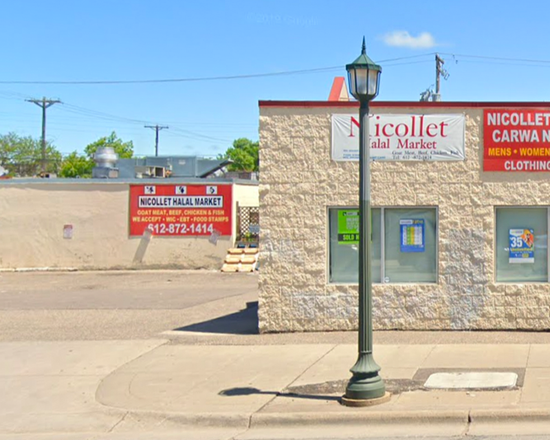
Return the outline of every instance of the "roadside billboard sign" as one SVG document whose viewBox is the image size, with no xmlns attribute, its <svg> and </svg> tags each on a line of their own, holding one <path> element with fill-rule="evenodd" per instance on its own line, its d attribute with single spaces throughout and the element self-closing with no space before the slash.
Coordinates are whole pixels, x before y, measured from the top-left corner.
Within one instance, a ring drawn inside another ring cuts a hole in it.
<svg viewBox="0 0 550 440">
<path fill-rule="evenodd" d="M 188 184 L 142 184 L 140 185 L 130 185 L 130 236 L 141 236 L 148 229 L 153 235 L 177 237 L 208 236 L 215 234 L 222 236 L 232 235 L 232 186 L 224 184 L 219 185 L 213 184 L 206 185 Z"/>
</svg>

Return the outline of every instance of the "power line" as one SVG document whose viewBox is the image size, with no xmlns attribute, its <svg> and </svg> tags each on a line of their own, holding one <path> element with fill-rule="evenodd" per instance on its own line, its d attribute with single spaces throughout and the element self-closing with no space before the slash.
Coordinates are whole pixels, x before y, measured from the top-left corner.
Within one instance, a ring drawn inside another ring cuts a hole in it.
<svg viewBox="0 0 550 440">
<path fill-rule="evenodd" d="M 205 77 L 172 78 L 164 79 L 124 80 L 83 80 L 61 81 L 44 81 L 34 80 L 30 81 L 12 80 L 8 80 L 0 81 L 0 84 L 37 85 L 113 85 L 136 84 L 173 83 L 215 81 L 233 80 L 257 78 L 319 73 L 342 70 L 343 65 L 296 70 L 262 73 Z M 439 54 L 448 56 L 464 58 L 472 58 L 482 60 L 509 62 L 513 63 L 550 64 L 550 60 L 499 57 L 478 55 L 447 53 L 438 52 Z M 389 67 L 399 65 L 406 65 L 427 62 L 425 61 L 396 63 L 394 62 L 436 55 L 435 51 L 423 54 L 382 60 L 378 60 L 377 63 Z M 2 94 L 6 92 L 0 92 Z"/>
<path fill-rule="evenodd" d="M 422 54 L 409 56 L 405 57 L 400 57 L 391 59 L 381 60 L 377 60 L 376 62 L 377 64 L 394 62 L 395 61 L 399 61 L 424 57 L 429 57 L 433 56 L 436 52 L 429 52 L 431 53 L 426 53 Z"/>
<path fill-rule="evenodd" d="M 80 118 L 93 118 L 106 121 L 115 121 L 135 125 L 150 124 L 150 121 L 119 116 L 82 107 L 55 100 L 63 105 L 59 109 Z M 224 143 L 233 141 L 230 139 L 224 139 L 199 133 L 181 128 L 173 128 L 171 136 L 192 140 L 206 140 L 222 142 Z M 28 97 L 28 95 L 24 95 L 20 93 L 8 91 L 0 91 L 0 99 L 4 94 L 5 99 L 22 99 L 16 97 Z M 92 132 L 92 130 L 73 129 L 63 128 L 59 128 L 59 123 L 54 122 L 53 125 L 59 131 Z M 180 124 L 191 124 L 195 125 L 202 124 L 209 125 L 213 123 L 180 122 Z M 35 100 L 38 106 L 44 100 L 26 99 L 26 101 L 34 103 Z M 232 125 L 239 126 L 248 124 L 221 124 L 224 125 Z M 69 127 L 76 127 L 80 124 L 69 124 Z M 44 117 L 44 132 L 46 126 Z M 48 107 L 54 104 L 50 104 L 45 106 Z M 14 116 L 10 112 L 9 116 Z M 45 132 L 43 137 L 45 140 Z"/>
<path fill-rule="evenodd" d="M 401 63 L 387 64 L 383 64 L 384 69 L 385 68 L 399 66 L 408 65 L 419 64 L 428 63 L 432 63 L 432 60 L 430 59 L 426 60 L 417 61 Z"/>
<path fill-rule="evenodd" d="M 180 128 L 174 128 L 173 131 L 178 132 L 184 134 L 197 136 L 203 140 L 219 141 L 224 142 L 230 142 L 231 140 L 223 138 L 219 138 L 211 136 L 205 135 Z"/>
<path fill-rule="evenodd" d="M 343 63 L 342 65 L 305 69 L 274 72 L 237 75 L 202 77 L 177 78 L 165 79 L 126 80 L 93 80 L 71 81 L 23 81 L 19 80 L 15 81 L 0 81 L 0 84 L 14 84 L 57 85 L 100 85 L 133 84 L 167 83 L 212 81 L 245 79 L 303 74 L 319 73 L 339 70 L 343 70 Z M 391 59 L 377 61 L 380 63 L 398 61 L 432 55 L 434 53 L 395 58 Z"/>
<path fill-rule="evenodd" d="M 152 125 L 151 121 L 147 121 L 138 119 L 127 118 L 93 110 L 69 104 L 65 104 L 61 108 L 68 112 L 85 116 L 92 117 L 104 120 L 108 120 L 121 121 L 127 123 L 143 125 Z M 196 139 L 216 141 L 229 142 L 232 140 L 214 137 L 181 128 L 176 128 L 172 127 L 173 135 L 190 139 Z"/>
<path fill-rule="evenodd" d="M 265 73 L 226 76 L 204 77 L 179 78 L 165 79 L 131 80 L 106 80 L 84 81 L 0 81 L 0 84 L 21 84 L 56 85 L 97 85 L 120 84 L 136 84 L 159 83 L 191 82 L 210 81 L 244 79 L 265 77 L 312 73 L 327 71 L 338 69 L 342 69 L 342 66 L 334 66 L 330 67 L 289 71 Z"/>
<path fill-rule="evenodd" d="M 5 99 L 11 99 L 16 100 L 25 99 L 32 99 L 32 96 L 16 92 L 4 90 L 2 90 L 1 92 L 0 90 L 0 95 Z"/>
<path fill-rule="evenodd" d="M 64 110 L 81 115 L 94 117 L 102 119 L 115 120 L 133 123 L 138 124 L 148 124 L 152 122 L 150 121 L 142 120 L 124 117 L 115 115 L 86 108 L 70 104 L 64 103 Z"/>
<path fill-rule="evenodd" d="M 549 68 L 550 64 L 544 62 L 537 64 L 534 62 L 527 64 L 524 62 L 519 62 L 521 61 L 516 62 L 504 61 L 493 60 L 487 59 L 489 60 L 464 59 L 466 60 L 460 60 L 461 63 L 473 64 L 492 65 L 516 66 L 517 66 L 534 68 L 533 67 L 545 68 Z"/>
<path fill-rule="evenodd" d="M 439 52 L 439 54 L 444 55 L 452 56 L 454 57 L 473 58 L 489 60 L 507 61 L 518 62 L 537 63 L 541 63 L 550 64 L 550 60 L 530 59 L 515 58 L 497 57 L 491 56 L 469 55 L 463 54 L 445 53 Z"/>
<path fill-rule="evenodd" d="M 93 117 L 104 120 L 109 120 L 120 121 L 128 123 L 143 125 L 152 125 L 151 121 L 140 120 L 118 116 L 81 107 L 65 103 L 62 109 L 71 113 L 80 114 L 84 116 Z M 227 142 L 229 139 L 223 139 L 201 134 L 196 132 L 180 128 L 173 128 L 172 131 L 178 133 L 183 137 L 189 138 Z"/>
</svg>

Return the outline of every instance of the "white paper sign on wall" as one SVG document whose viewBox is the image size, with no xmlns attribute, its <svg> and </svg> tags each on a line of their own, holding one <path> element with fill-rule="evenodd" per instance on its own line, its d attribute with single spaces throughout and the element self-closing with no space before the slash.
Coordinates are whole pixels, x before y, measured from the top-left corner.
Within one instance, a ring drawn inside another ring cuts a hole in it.
<svg viewBox="0 0 550 440">
<path fill-rule="evenodd" d="M 464 144 L 465 116 L 461 114 L 402 114 L 396 115 L 383 114 L 379 115 L 369 115 L 369 131 L 371 160 L 397 161 L 453 161 L 465 159 Z M 359 160 L 359 137 L 360 123 L 358 114 L 332 114 L 332 159 L 336 161 L 350 161 Z"/>
</svg>

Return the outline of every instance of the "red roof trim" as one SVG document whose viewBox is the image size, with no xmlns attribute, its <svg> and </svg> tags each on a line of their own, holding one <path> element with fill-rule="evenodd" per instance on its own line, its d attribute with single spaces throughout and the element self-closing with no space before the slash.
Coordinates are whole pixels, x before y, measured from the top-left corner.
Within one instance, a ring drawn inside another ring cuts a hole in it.
<svg viewBox="0 0 550 440">
<path fill-rule="evenodd" d="M 448 102 L 442 101 L 438 102 L 402 101 L 372 101 L 370 107 L 399 108 L 512 108 L 546 108 L 550 107 L 550 102 Z M 279 101 L 259 100 L 259 107 L 294 107 L 317 108 L 330 107 L 355 108 L 359 106 L 359 103 L 355 101 L 345 102 L 347 101 Z"/>
</svg>

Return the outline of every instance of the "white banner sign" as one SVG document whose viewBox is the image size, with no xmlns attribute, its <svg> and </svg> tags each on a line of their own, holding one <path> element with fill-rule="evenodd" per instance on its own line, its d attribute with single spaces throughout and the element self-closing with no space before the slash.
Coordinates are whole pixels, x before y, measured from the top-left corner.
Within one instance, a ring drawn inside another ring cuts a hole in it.
<svg viewBox="0 0 550 440">
<path fill-rule="evenodd" d="M 408 160 L 419 161 L 439 161 L 464 160 L 464 134 L 465 118 L 462 114 L 398 115 L 369 115 L 369 131 L 371 160 L 402 161 Z M 359 116 L 355 114 L 346 115 L 334 114 L 332 118 L 332 159 L 336 161 L 348 161 L 359 160 Z"/>
</svg>

